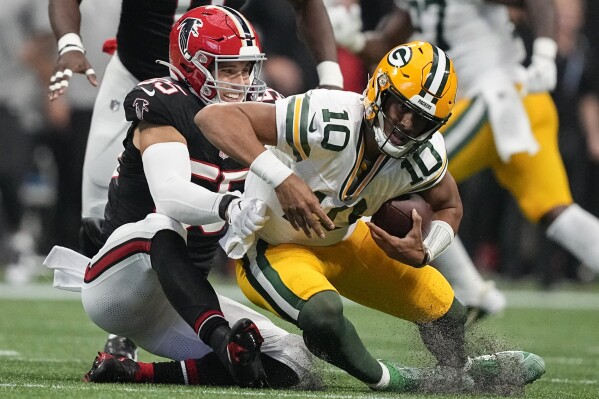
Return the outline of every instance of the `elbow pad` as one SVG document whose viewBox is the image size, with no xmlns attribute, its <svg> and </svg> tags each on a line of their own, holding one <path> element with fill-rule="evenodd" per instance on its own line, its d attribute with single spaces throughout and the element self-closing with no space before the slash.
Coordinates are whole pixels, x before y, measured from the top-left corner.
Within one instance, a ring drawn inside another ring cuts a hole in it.
<svg viewBox="0 0 599 399">
<path fill-rule="evenodd" d="M 144 172 L 156 207 L 156 211 L 188 225 L 201 225 L 220 222 L 224 221 L 219 214 L 220 203 L 227 194 L 216 193 L 191 182 L 191 170 L 189 152 L 185 144 L 179 142 L 155 143 L 144 151 L 142 157 Z"/>
</svg>

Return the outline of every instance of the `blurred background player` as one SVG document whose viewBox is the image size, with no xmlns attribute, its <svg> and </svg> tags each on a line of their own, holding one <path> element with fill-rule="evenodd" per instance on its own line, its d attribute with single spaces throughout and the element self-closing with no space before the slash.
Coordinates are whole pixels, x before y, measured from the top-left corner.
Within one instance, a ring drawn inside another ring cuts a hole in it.
<svg viewBox="0 0 599 399">
<path fill-rule="evenodd" d="M 227 7 L 203 6 L 185 13 L 170 31 L 169 62 L 162 61 L 171 71 L 171 77 L 148 79 L 138 84 L 127 96 L 124 103 L 127 120 L 131 121 L 115 178 L 111 179 L 104 221 L 97 237 L 102 247 L 90 261 L 71 251 L 75 263 L 79 262 L 84 275 L 79 282 L 84 309 L 92 321 L 107 332 L 125 335 L 151 353 L 176 360 L 199 359 L 212 350 L 240 386 L 261 386 L 271 378 L 285 374 L 296 383 L 308 373 L 310 357 L 299 336 L 290 334 L 272 324 L 268 319 L 229 299 L 217 296 L 206 276 L 215 263 L 219 240 L 227 229 L 226 220 L 237 234 L 251 234 L 263 224 L 265 207 L 256 199 L 242 199 L 230 191 L 242 188 L 247 170 L 211 145 L 193 123 L 193 117 L 206 104 L 222 102 L 241 102 L 247 99 L 273 100 L 277 93 L 267 89 L 260 76 L 264 55 L 253 27 L 240 13 Z M 261 346 L 273 366 L 264 383 L 260 352 Z M 49 255 L 48 265 L 66 250 L 58 248 Z"/>
<path fill-rule="evenodd" d="M 21 191 L 24 185 L 26 175 L 34 158 L 31 154 L 35 135 L 43 126 L 45 110 L 36 81 L 39 77 L 34 70 L 25 67 L 28 49 L 43 43 L 49 32 L 49 26 L 43 5 L 31 0 L 20 2 L 1 0 L 0 5 L 2 11 L 0 18 L 0 83 L 4 89 L 0 94 L 0 134 L 2 141 L 0 148 L 0 265 L 6 266 L 6 278 L 9 283 L 25 283 L 29 278 L 30 268 L 38 265 L 34 257 L 36 253 L 34 239 L 30 226 L 24 223 L 26 207 Z"/>
<path fill-rule="evenodd" d="M 103 218 L 110 179 L 117 165 L 116 160 L 122 149 L 122 142 L 130 124 L 124 119 L 123 102 L 126 95 L 139 81 L 168 75 L 168 68 L 154 61 L 168 59 L 168 37 L 170 29 L 177 18 L 189 9 L 213 2 L 204 0 L 179 1 L 175 0 L 157 1 L 123 0 L 120 20 L 116 36 L 116 51 L 107 67 L 95 102 L 83 168 L 81 217 Z M 58 41 L 59 56 L 50 81 L 49 98 L 54 101 L 66 91 L 72 74 L 85 74 L 91 85 L 97 86 L 96 74 L 87 58 L 82 40 L 79 35 L 81 21 L 80 0 L 49 0 L 49 15 L 52 28 Z M 329 19 L 321 0 L 288 0 L 295 8 L 299 27 L 316 61 L 321 87 L 343 88 L 343 79 L 336 60 L 335 44 Z M 134 344 L 123 337 L 111 336 L 104 350 L 135 357 Z M 86 256 L 93 256 L 97 250 L 83 232 L 81 250 Z M 224 2 L 240 8 L 245 1 Z"/>
<path fill-rule="evenodd" d="M 360 55 L 368 64 L 394 43 L 403 41 L 409 36 L 430 40 L 446 50 L 455 62 L 460 81 L 459 100 L 451 120 L 443 129 L 450 158 L 450 171 L 460 183 L 483 169 L 491 168 L 500 184 L 513 195 L 527 219 L 543 226 L 548 237 L 570 251 L 582 262 L 599 271 L 599 249 L 594 243 L 599 234 L 599 220 L 573 202 L 566 174 L 557 143 L 558 122 L 556 109 L 549 92 L 554 89 L 557 77 L 555 61 L 557 46 L 555 39 L 556 25 L 554 3 L 541 0 L 525 0 L 534 36 L 530 66 L 522 67 L 525 54 L 522 42 L 514 35 L 507 8 L 499 1 L 449 1 L 442 3 L 397 0 L 393 11 L 376 31 L 338 35 L 337 42 Z M 481 277 L 460 241 L 456 240 L 435 264 L 451 282 L 459 298 L 474 310 L 471 315 L 475 319 L 479 312 L 495 313 L 505 308 L 505 298 L 492 284 Z"/>
</svg>

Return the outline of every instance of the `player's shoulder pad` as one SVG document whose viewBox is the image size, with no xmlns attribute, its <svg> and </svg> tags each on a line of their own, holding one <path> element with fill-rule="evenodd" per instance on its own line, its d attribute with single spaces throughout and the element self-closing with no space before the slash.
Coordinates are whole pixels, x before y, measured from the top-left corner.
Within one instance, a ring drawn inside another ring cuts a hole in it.
<svg viewBox="0 0 599 399">
<path fill-rule="evenodd" d="M 185 86 L 170 78 L 155 78 L 139 82 L 125 98 L 124 106 L 127 120 L 131 121 L 138 120 L 146 120 L 151 123 L 155 123 L 154 118 L 155 115 L 165 115 L 170 113 L 170 110 L 184 107 L 187 101 L 194 96 Z"/>
<path fill-rule="evenodd" d="M 272 88 L 268 87 L 267 87 L 265 91 L 260 100 L 260 102 L 267 103 L 275 103 L 275 101 L 286 98 L 286 97 L 279 92 Z"/>
</svg>

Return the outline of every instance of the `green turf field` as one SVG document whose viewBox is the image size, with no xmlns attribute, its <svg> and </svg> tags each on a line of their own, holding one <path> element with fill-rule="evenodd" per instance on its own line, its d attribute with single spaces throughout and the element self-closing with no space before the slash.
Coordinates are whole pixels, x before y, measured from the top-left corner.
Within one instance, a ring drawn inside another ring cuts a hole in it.
<svg viewBox="0 0 599 399">
<path fill-rule="evenodd" d="M 170 398 L 174 397 L 213 398 L 376 398 L 398 397 L 407 398 L 454 398 L 458 395 L 405 395 L 374 393 L 335 368 L 319 362 L 319 368 L 326 385 L 326 391 L 308 392 L 234 389 L 152 385 L 148 384 L 100 385 L 81 382 L 81 377 L 89 368 L 96 352 L 103 345 L 106 334 L 89 322 L 78 300 L 78 294 L 60 292 L 49 288 L 48 284 L 16 289 L 0 284 L 0 398 Z M 595 288 L 588 292 L 574 291 L 543 293 L 532 291 L 507 291 L 509 308 L 503 316 L 482 322 L 468 334 L 470 351 L 491 351 L 505 349 L 524 349 L 543 355 L 548 370 L 541 380 L 527 387 L 524 397 L 548 399 L 570 398 L 583 399 L 599 398 L 599 294 Z M 412 325 L 349 303 L 346 312 L 375 356 L 411 365 L 432 364 L 432 359 L 424 349 Z M 139 360 L 148 361 L 158 359 L 142 351 Z"/>
</svg>

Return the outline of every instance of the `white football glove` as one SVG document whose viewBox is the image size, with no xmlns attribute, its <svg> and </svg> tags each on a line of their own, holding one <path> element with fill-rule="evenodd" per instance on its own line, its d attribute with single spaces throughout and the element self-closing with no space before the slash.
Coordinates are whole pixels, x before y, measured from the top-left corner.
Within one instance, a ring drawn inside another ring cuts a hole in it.
<svg viewBox="0 0 599 399">
<path fill-rule="evenodd" d="M 266 214 L 268 207 L 263 201 L 257 198 L 245 198 L 241 199 L 236 199 L 232 200 L 228 207 L 227 213 L 228 217 L 228 222 L 234 235 L 242 239 L 250 236 L 262 228 L 269 218 Z"/>
<path fill-rule="evenodd" d="M 359 53 L 365 46 L 366 39 L 362 31 L 362 27 L 361 9 L 360 5 L 355 3 L 350 5 L 349 7 L 343 4 L 336 4 L 330 1 L 325 3 L 333 29 L 335 38 L 337 44 L 349 50 L 354 53 Z"/>
<path fill-rule="evenodd" d="M 524 83 L 526 92 L 531 93 L 550 91 L 555 89 L 557 81 L 557 69 L 555 59 L 557 52 L 557 44 L 553 39 L 543 37 L 535 39 L 533 43 L 533 50 L 530 64 L 526 71 Z"/>
</svg>

